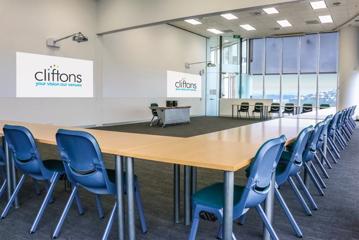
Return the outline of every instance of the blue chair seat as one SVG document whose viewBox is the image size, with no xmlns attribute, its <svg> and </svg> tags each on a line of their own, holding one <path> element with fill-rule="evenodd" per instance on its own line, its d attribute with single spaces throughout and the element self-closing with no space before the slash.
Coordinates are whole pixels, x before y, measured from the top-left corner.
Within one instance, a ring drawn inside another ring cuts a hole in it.
<svg viewBox="0 0 359 240">
<path fill-rule="evenodd" d="M 224 201 L 223 197 L 224 193 L 224 184 L 222 183 L 216 183 L 214 184 L 204 188 L 197 192 L 193 195 L 193 200 L 195 204 L 197 204 L 209 206 L 214 208 L 218 208 L 220 209 L 224 207 Z M 234 188 L 234 202 L 233 200 L 234 205 L 238 204 L 240 200 L 245 187 L 235 185 Z"/>
<path fill-rule="evenodd" d="M 47 159 L 49 160 L 45 160 L 44 159 L 43 164 L 47 170 L 61 173 L 64 173 L 64 166 L 62 161 L 53 159 Z"/>
</svg>

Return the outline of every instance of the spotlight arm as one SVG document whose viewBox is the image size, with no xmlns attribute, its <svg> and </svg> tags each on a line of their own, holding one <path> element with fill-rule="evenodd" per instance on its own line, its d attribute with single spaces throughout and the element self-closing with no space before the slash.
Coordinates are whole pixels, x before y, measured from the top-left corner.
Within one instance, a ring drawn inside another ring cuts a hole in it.
<svg viewBox="0 0 359 240">
<path fill-rule="evenodd" d="M 211 64 L 212 64 L 211 61 L 203 61 L 199 62 L 187 63 L 185 63 L 185 67 L 186 69 L 190 69 L 191 65 L 195 65 L 204 63 Z"/>
<path fill-rule="evenodd" d="M 61 41 L 69 38 L 75 36 L 75 35 L 80 33 L 81 32 L 77 33 L 74 33 L 70 35 L 57 39 L 53 40 L 53 41 L 55 44 Z"/>
</svg>

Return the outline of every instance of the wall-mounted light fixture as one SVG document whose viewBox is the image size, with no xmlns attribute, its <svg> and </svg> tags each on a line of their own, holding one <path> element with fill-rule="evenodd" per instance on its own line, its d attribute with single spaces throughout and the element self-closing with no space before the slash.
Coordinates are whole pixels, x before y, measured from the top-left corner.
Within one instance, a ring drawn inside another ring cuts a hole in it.
<svg viewBox="0 0 359 240">
<path fill-rule="evenodd" d="M 72 40 L 77 42 L 79 43 L 83 42 L 87 42 L 88 41 L 88 37 L 87 37 L 80 32 L 79 32 L 57 39 L 50 38 L 46 40 L 46 45 L 49 47 L 55 48 L 59 48 L 58 42 L 59 42 L 66 39 L 71 38 L 72 38 Z"/>
</svg>

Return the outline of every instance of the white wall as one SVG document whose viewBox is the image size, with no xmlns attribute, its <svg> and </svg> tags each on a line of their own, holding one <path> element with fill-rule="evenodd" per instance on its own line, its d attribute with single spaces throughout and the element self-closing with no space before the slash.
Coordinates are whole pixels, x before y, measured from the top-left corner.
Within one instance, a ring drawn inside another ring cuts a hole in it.
<svg viewBox="0 0 359 240">
<path fill-rule="evenodd" d="M 338 103 L 338 107 L 341 109 L 354 105 L 359 105 L 359 28 L 355 27 L 347 27 L 340 30 L 339 53 L 339 82 Z"/>
<path fill-rule="evenodd" d="M 193 16 L 232 10 L 236 10 L 271 4 L 276 4 L 296 1 L 298 0 L 217 0 L 99 0 L 98 3 L 98 32 L 102 32 L 129 27 L 146 24 L 165 21 Z"/>
<path fill-rule="evenodd" d="M 89 124 L 97 118 L 95 99 L 19 99 L 15 98 L 16 90 L 15 80 L 16 78 L 16 59 L 15 57 L 16 51 L 71 57 L 85 59 L 96 60 L 96 35 L 95 31 L 96 21 L 96 4 L 95 0 L 67 0 L 55 1 L 33 0 L 24 1 L 20 0 L 0 0 L 0 26 L 2 33 L 0 39 L 0 80 L 1 84 L 0 93 L 0 119 L 8 119 L 56 123 L 61 124 Z M 45 42 L 47 37 L 62 37 L 80 30 L 89 37 L 90 41 L 85 43 L 78 44 L 69 40 L 64 41 L 60 49 L 56 50 L 47 48 Z M 95 89 L 100 83 L 97 76 L 99 73 L 97 65 L 95 65 Z M 79 117 L 79 109 L 81 109 L 81 114 Z M 95 92 L 96 96 L 99 94 Z"/>
<path fill-rule="evenodd" d="M 197 62 L 206 60 L 206 39 L 190 33 L 175 28 L 167 25 L 161 25 L 112 34 L 101 37 L 102 57 L 103 98 L 105 107 L 103 114 L 103 123 L 112 123 L 114 120 L 121 121 L 141 120 L 150 118 L 148 107 L 154 101 L 164 106 L 166 99 L 166 84 L 167 70 L 170 70 L 198 74 L 201 69 L 204 69 L 204 64 L 192 67 L 189 71 L 185 69 L 185 62 Z M 205 100 L 197 98 L 190 99 L 182 98 L 178 100 L 180 105 L 191 105 L 191 115 L 204 115 L 205 111 Z M 203 87 L 202 92 L 203 97 L 205 93 Z M 202 86 L 206 86 L 203 81 Z"/>
<path fill-rule="evenodd" d="M 151 118 L 151 114 L 147 108 L 149 102 L 156 101 L 164 105 L 165 99 L 165 82 L 164 74 L 167 69 L 183 71 L 185 61 L 196 61 L 205 59 L 205 40 L 200 37 L 166 25 L 125 32 L 100 38 L 96 36 L 97 10 L 97 4 L 95 0 L 66 0 L 56 1 L 34 0 L 0 0 L 0 25 L 2 32 L 0 39 L 0 119 L 15 120 L 66 125 L 80 126 L 127 121 L 143 121 Z M 73 98 L 64 99 L 58 98 L 16 98 L 16 63 L 15 55 L 17 51 L 94 60 L 94 98 L 83 99 Z M 89 37 L 89 41 L 84 43 L 77 43 L 67 39 L 61 43 L 61 48 L 56 50 L 47 48 L 45 42 L 48 37 L 61 37 L 78 31 L 82 32 Z M 193 106 L 192 114 L 197 115 L 204 114 L 204 105 L 199 99 L 180 100 L 180 104 Z M 200 69 L 194 69 L 193 73 L 197 73 Z"/>
</svg>

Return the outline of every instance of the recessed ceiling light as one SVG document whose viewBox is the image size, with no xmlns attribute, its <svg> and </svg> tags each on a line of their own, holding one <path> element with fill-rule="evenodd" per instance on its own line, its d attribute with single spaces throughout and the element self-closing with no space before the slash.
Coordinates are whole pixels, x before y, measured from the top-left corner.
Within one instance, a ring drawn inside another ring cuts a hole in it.
<svg viewBox="0 0 359 240">
<path fill-rule="evenodd" d="M 311 1 L 310 3 L 311 5 L 314 10 L 327 8 L 325 1 L 321 0 L 322 1 Z"/>
<path fill-rule="evenodd" d="M 291 27 L 292 26 L 290 22 L 287 20 L 278 20 L 277 22 L 280 26 L 284 28 L 287 27 Z"/>
<path fill-rule="evenodd" d="M 201 22 L 195 19 L 186 19 L 188 20 L 184 20 L 184 21 L 193 25 L 197 25 L 202 24 Z"/>
<path fill-rule="evenodd" d="M 208 29 L 206 30 L 215 34 L 223 34 L 223 32 L 219 30 L 212 28 L 210 29 Z"/>
<path fill-rule="evenodd" d="M 276 14 L 280 12 L 276 9 L 277 8 L 271 7 L 269 8 L 263 8 L 263 11 L 267 13 L 268 14 Z"/>
<path fill-rule="evenodd" d="M 322 15 L 324 16 L 319 16 L 319 21 L 320 19 L 321 23 L 333 23 L 333 19 L 332 19 L 331 15 Z"/>
<path fill-rule="evenodd" d="M 230 13 L 225 13 L 227 14 L 221 14 L 222 17 L 228 20 L 231 20 L 238 19 L 238 17 Z"/>
<path fill-rule="evenodd" d="M 256 30 L 254 27 L 248 24 L 243 24 L 245 25 L 240 25 L 240 27 L 248 31 L 252 31 Z"/>
</svg>

